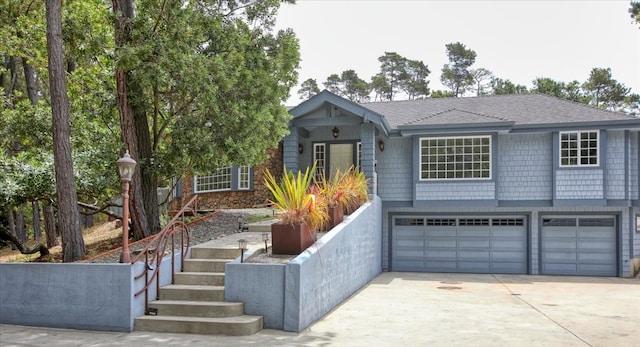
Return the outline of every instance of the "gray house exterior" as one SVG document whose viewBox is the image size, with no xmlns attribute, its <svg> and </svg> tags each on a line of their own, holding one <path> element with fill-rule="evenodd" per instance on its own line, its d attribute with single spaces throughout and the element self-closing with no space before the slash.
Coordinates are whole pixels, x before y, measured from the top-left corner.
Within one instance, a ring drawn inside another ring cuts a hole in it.
<svg viewBox="0 0 640 347">
<path fill-rule="evenodd" d="M 283 141 L 283 161 L 288 170 L 304 169 L 316 161 L 319 170 L 327 174 L 356 164 L 370 180 L 370 193 L 379 196 L 382 202 L 383 237 L 382 268 L 388 271 L 405 271 L 604 276 L 629 276 L 640 259 L 640 236 L 637 219 L 640 212 L 640 135 L 640 119 L 544 95 L 537 94 L 379 102 L 357 104 L 324 90 L 319 94 L 291 109 L 290 133 Z"/>
</svg>

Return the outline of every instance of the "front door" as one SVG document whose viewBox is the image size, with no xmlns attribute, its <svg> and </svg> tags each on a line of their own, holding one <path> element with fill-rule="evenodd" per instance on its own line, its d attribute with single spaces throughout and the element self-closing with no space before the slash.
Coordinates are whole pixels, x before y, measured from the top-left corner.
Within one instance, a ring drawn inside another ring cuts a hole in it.
<svg viewBox="0 0 640 347">
<path fill-rule="evenodd" d="M 353 149 L 354 145 L 351 143 L 344 143 L 340 144 L 329 144 L 329 159 L 330 163 L 329 168 L 329 173 L 332 177 L 338 169 L 341 172 L 345 172 L 354 165 L 354 154 Z"/>
</svg>

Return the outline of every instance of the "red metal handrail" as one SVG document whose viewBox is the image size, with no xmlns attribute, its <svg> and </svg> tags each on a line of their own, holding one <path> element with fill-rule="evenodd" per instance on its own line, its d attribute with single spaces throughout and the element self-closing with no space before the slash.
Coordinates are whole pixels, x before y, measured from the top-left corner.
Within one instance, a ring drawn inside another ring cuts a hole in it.
<svg viewBox="0 0 640 347">
<path fill-rule="evenodd" d="M 149 288 L 155 280 L 156 286 L 156 300 L 159 300 L 160 282 L 160 269 L 163 257 L 167 254 L 171 254 L 171 283 L 174 283 L 175 271 L 175 266 L 176 236 L 180 237 L 181 265 L 180 271 L 183 271 L 184 262 L 187 252 L 190 246 L 190 235 L 189 228 L 184 219 L 186 212 L 194 213 L 198 212 L 190 206 L 194 203 L 197 207 L 197 195 L 194 195 L 166 225 L 159 233 L 155 235 L 143 249 L 132 259 L 131 263 L 142 261 L 144 256 L 145 267 L 142 272 L 135 277 L 136 281 L 144 277 L 145 283 L 144 287 L 133 295 L 137 297 L 143 293 L 145 294 L 145 314 L 149 314 Z M 171 247 L 168 252 L 167 246 Z M 155 267 L 151 266 L 155 263 Z"/>
</svg>

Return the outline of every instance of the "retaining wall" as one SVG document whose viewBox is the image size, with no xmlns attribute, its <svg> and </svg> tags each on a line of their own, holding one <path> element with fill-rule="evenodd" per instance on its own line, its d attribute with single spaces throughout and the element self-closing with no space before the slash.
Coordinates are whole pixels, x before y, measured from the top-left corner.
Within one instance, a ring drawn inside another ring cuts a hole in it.
<svg viewBox="0 0 640 347">
<path fill-rule="evenodd" d="M 326 314 L 382 272 L 381 263 L 382 236 L 381 229 L 381 203 L 378 197 L 374 196 L 372 201 L 362 206 L 300 255 L 287 264 L 241 263 L 237 260 L 227 264 L 225 271 L 225 301 L 243 301 L 246 314 L 263 315 L 264 325 L 268 328 L 299 332 Z"/>
<path fill-rule="evenodd" d="M 126 264 L 70 263 L 0 263 L 0 323 L 5 324 L 106 331 L 133 331 L 134 318 L 144 314 L 144 294 L 134 297 L 134 293 L 144 286 L 144 279 L 135 281 L 134 277 L 142 272 L 145 263 Z M 166 256 L 161 267 L 160 286 L 171 284 L 171 256 Z M 180 268 L 181 259 L 178 252 L 175 261 L 177 272 Z M 155 284 L 150 289 L 150 300 L 155 299 Z"/>
</svg>

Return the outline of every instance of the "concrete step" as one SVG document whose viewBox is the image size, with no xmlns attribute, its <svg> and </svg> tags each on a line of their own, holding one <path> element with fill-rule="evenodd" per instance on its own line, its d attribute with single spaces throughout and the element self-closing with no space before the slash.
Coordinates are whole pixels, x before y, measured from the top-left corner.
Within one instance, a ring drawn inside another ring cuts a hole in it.
<svg viewBox="0 0 640 347">
<path fill-rule="evenodd" d="M 185 272 L 199 272 L 220 273 L 225 271 L 225 264 L 231 261 L 228 259 L 184 259 L 183 270 Z"/>
<path fill-rule="evenodd" d="M 237 248 L 220 248 L 198 247 L 196 246 L 191 249 L 191 259 L 227 259 L 232 260 L 240 256 L 240 250 Z"/>
<path fill-rule="evenodd" d="M 196 285 L 223 286 L 224 286 L 224 272 L 217 273 L 199 272 L 176 272 L 175 275 L 175 284 Z"/>
<path fill-rule="evenodd" d="M 224 301 L 224 287 L 222 286 L 185 285 L 181 284 L 172 284 L 160 288 L 160 300 L 181 300 L 204 301 Z"/>
<path fill-rule="evenodd" d="M 243 303 L 239 302 L 213 302 L 197 301 L 175 300 L 160 300 L 149 303 L 149 307 L 157 310 L 157 315 L 162 316 L 178 316 L 201 317 L 231 317 L 242 316 L 244 313 Z"/>
<path fill-rule="evenodd" d="M 200 317 L 164 316 L 142 316 L 135 319 L 135 330 L 146 331 L 200 334 L 241 336 L 245 336 L 254 334 L 263 328 L 263 318 L 260 316 L 254 316 L 242 315 L 244 316 L 218 318 Z"/>
</svg>

